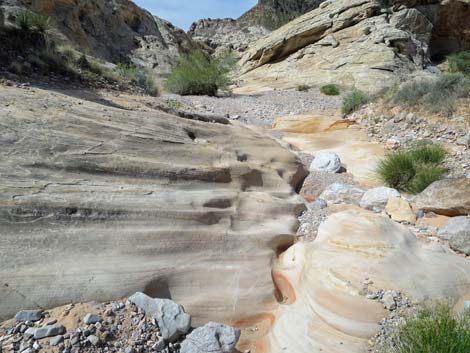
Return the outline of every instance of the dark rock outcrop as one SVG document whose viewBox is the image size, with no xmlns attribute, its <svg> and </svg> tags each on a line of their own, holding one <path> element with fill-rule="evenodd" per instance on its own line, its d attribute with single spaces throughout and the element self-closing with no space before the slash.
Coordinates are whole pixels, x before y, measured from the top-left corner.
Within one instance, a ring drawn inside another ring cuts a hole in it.
<svg viewBox="0 0 470 353">
<path fill-rule="evenodd" d="M 14 22 L 16 12 L 21 9 L 27 9 L 51 17 L 59 36 L 58 40 L 70 44 L 81 51 L 114 63 L 130 61 L 140 66 L 152 69 L 158 74 L 164 75 L 168 73 L 181 54 L 198 47 L 185 32 L 166 21 L 154 16 L 147 11 L 139 7 L 129 0 L 114 0 L 110 1 L 98 0 L 33 0 L 7 0 L 0 4 L 6 12 L 6 17 L 10 22 Z"/>
</svg>

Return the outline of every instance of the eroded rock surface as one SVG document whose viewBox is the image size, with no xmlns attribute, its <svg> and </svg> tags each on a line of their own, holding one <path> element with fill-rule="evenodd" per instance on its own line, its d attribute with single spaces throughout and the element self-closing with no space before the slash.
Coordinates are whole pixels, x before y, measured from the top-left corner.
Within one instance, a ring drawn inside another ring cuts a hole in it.
<svg viewBox="0 0 470 353">
<path fill-rule="evenodd" d="M 423 6 L 416 6 L 415 2 L 406 1 L 390 6 L 379 0 L 330 0 L 324 2 L 316 9 L 292 21 L 255 43 L 246 53 L 241 60 L 242 70 L 246 73 L 243 77 L 245 86 L 290 87 L 301 84 L 321 85 L 327 83 L 334 83 L 346 86 L 353 86 L 369 92 L 378 92 L 395 84 L 401 77 L 405 77 L 414 71 L 420 72 L 431 64 L 431 55 L 440 50 L 438 38 L 444 31 L 441 23 L 443 18 L 449 23 L 470 14 L 470 7 L 466 1 L 453 0 L 445 2 L 432 1 Z M 453 26 L 452 38 L 459 38 L 452 41 L 453 51 L 467 49 L 467 23 L 460 26 Z"/>
<path fill-rule="evenodd" d="M 57 0 L 40 0 L 36 1 L 24 0 L 5 0 L 0 5 L 5 9 L 6 17 L 12 23 L 18 10 L 26 8 L 38 13 L 49 16 L 53 19 L 54 26 L 58 31 L 62 40 L 68 45 L 74 46 L 81 51 L 115 63 L 129 60 L 140 66 L 148 68 L 160 75 L 167 75 L 182 53 L 198 47 L 186 33 L 169 22 L 155 16 L 128 0 L 119 0 L 107 1 L 101 0 L 79 1 Z"/>
<path fill-rule="evenodd" d="M 368 341 L 379 329 L 378 322 L 389 314 L 383 303 L 368 298 L 366 293 L 380 290 L 405 293 L 415 303 L 427 298 L 447 297 L 460 306 L 470 297 L 470 280 L 467 274 L 470 269 L 470 261 L 451 253 L 442 246 L 426 244 L 420 241 L 405 227 L 383 216 L 375 215 L 371 212 L 352 206 L 350 210 L 333 214 L 320 226 L 315 241 L 297 243 L 282 255 L 273 272 L 285 304 L 280 307 L 269 337 L 269 352 L 302 352 L 361 353 L 368 349 Z"/>
<path fill-rule="evenodd" d="M 0 109 L 1 136 L 0 187 L 0 318 L 12 317 L 18 310 L 51 307 L 66 303 L 93 300 L 106 301 L 141 291 L 153 297 L 170 298 L 185 305 L 185 310 L 192 313 L 195 323 L 239 318 L 272 308 L 275 303 L 270 263 L 277 253 L 292 243 L 298 222 L 297 217 L 306 206 L 294 191 L 305 176 L 305 171 L 295 156 L 261 133 L 237 124 L 226 125 L 185 119 L 126 102 L 125 97 L 99 104 L 66 95 L 77 92 L 56 93 L 35 88 L 0 87 L 2 102 Z M 135 111 L 122 105 L 140 107 Z"/>
</svg>

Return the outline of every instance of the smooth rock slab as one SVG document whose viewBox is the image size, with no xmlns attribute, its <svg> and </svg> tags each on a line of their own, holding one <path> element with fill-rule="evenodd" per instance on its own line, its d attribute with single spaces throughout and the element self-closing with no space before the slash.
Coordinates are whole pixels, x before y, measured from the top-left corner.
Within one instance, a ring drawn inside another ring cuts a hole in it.
<svg viewBox="0 0 470 353">
<path fill-rule="evenodd" d="M 329 172 L 336 173 L 341 169 L 341 161 L 339 157 L 336 153 L 332 152 L 322 152 L 317 154 L 311 164 L 309 169 L 312 171 L 325 171 Z"/>
<path fill-rule="evenodd" d="M 188 335 L 181 345 L 180 353 L 229 353 L 233 351 L 239 339 L 241 332 L 240 330 L 220 323 L 209 322 L 209 323 L 196 329 Z"/>
<path fill-rule="evenodd" d="M 162 334 L 163 339 L 173 341 L 183 334 L 187 333 L 191 325 L 191 316 L 185 312 L 182 306 L 169 299 L 164 299 L 152 298 L 141 292 L 137 292 L 129 298 L 129 301 L 137 306 L 144 311 L 146 315 L 156 319 Z"/>
<path fill-rule="evenodd" d="M 349 184 L 341 183 L 333 183 L 326 188 L 320 196 L 320 198 L 324 200 L 329 204 L 347 203 L 348 204 L 358 204 L 365 192 L 366 191 L 362 189 Z"/>
<path fill-rule="evenodd" d="M 15 316 L 16 321 L 20 322 L 29 321 L 39 321 L 42 317 L 42 310 L 23 310 L 18 312 Z"/>
<path fill-rule="evenodd" d="M 362 198 L 359 205 L 363 208 L 371 210 L 375 208 L 384 208 L 386 205 L 390 197 L 400 197 L 400 193 L 396 189 L 385 187 L 377 187 L 366 191 Z"/>
</svg>

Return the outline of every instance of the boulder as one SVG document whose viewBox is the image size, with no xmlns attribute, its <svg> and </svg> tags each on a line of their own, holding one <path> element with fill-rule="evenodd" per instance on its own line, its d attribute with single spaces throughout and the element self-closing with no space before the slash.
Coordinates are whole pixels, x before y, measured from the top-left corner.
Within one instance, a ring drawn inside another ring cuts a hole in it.
<svg viewBox="0 0 470 353">
<path fill-rule="evenodd" d="M 94 324 L 101 321 L 101 319 L 100 315 L 88 313 L 84 318 L 84 320 L 83 320 L 85 324 Z"/>
<path fill-rule="evenodd" d="M 28 328 L 25 332 L 25 336 L 28 337 L 33 337 L 38 340 L 43 338 L 56 336 L 64 334 L 66 330 L 64 326 L 59 324 L 55 324 L 51 325 L 47 325 L 39 327 L 32 327 Z"/>
<path fill-rule="evenodd" d="M 456 234 L 450 239 L 449 244 L 452 249 L 459 252 L 463 253 L 467 255 L 470 255 L 470 230 L 468 230 L 464 232 L 460 232 Z"/>
<path fill-rule="evenodd" d="M 461 178 L 459 179 L 446 179 L 434 182 L 415 198 L 416 207 L 425 211 L 447 216 L 452 216 L 470 215 L 470 178 Z"/>
<path fill-rule="evenodd" d="M 416 222 L 417 217 L 410 204 L 408 201 L 400 197 L 395 197 L 393 196 L 389 198 L 385 208 L 385 212 L 390 216 L 392 220 L 399 222 L 406 222 L 412 224 Z"/>
<path fill-rule="evenodd" d="M 451 217 L 447 222 L 438 232 L 438 237 L 444 240 L 448 240 L 451 248 L 456 251 L 470 255 L 470 217 L 467 216 Z"/>
<path fill-rule="evenodd" d="M 310 170 L 315 171 L 324 171 L 328 172 L 337 173 L 341 168 L 341 161 L 339 157 L 336 153 L 332 152 L 321 152 L 317 154 L 316 153 L 315 157 L 310 166 Z"/>
<path fill-rule="evenodd" d="M 467 233 L 470 237 L 470 217 L 466 216 L 459 216 L 450 218 L 447 222 L 438 232 L 438 237 L 444 240 L 451 240 L 455 236 L 461 233 Z"/>
<path fill-rule="evenodd" d="M 187 333 L 191 325 L 191 316 L 185 312 L 182 306 L 169 299 L 164 299 L 152 298 L 141 292 L 138 292 L 129 297 L 129 301 L 137 306 L 145 312 L 146 316 L 151 317 L 156 319 L 160 329 L 163 339 L 170 341 L 174 341 L 182 335 Z"/>
<path fill-rule="evenodd" d="M 360 201 L 360 206 L 366 209 L 373 210 L 375 207 L 380 209 L 385 207 L 390 197 L 400 197 L 400 193 L 396 189 L 385 187 L 379 187 L 371 189 L 366 191 Z"/>
<path fill-rule="evenodd" d="M 209 322 L 209 323 L 192 331 L 181 344 L 180 353 L 231 353 L 234 349 L 239 339 L 241 332 L 240 330 L 220 323 Z"/>
<path fill-rule="evenodd" d="M 329 204 L 347 203 L 348 204 L 358 204 L 365 192 L 365 190 L 354 186 L 349 184 L 341 183 L 333 183 L 324 190 L 320 196 L 320 198 L 324 200 Z"/>
<path fill-rule="evenodd" d="M 23 310 L 16 313 L 15 317 L 16 321 L 22 322 L 26 321 L 30 321 L 34 322 L 35 321 L 39 321 L 42 317 L 42 310 Z"/>
</svg>

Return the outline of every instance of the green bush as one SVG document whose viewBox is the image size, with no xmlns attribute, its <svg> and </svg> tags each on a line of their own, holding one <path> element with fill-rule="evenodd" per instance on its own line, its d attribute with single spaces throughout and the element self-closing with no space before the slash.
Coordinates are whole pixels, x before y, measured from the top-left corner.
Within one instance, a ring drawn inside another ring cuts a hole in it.
<svg viewBox="0 0 470 353">
<path fill-rule="evenodd" d="M 301 84 L 303 85 L 298 85 L 296 89 L 298 90 L 296 91 L 302 92 L 307 91 L 311 88 L 307 85 L 305 85 Z"/>
<path fill-rule="evenodd" d="M 325 85 L 320 88 L 321 93 L 325 94 L 326 95 L 335 96 L 340 94 L 340 90 L 339 90 L 338 86 L 337 86 L 333 84 L 327 84 L 329 85 Z"/>
<path fill-rule="evenodd" d="M 146 93 L 152 96 L 156 96 L 160 93 L 159 92 L 156 82 L 153 76 L 152 77 L 152 73 L 144 70 L 140 70 L 137 74 L 137 85 L 144 89 Z"/>
<path fill-rule="evenodd" d="M 470 311 L 467 310 L 462 313 L 457 315 L 453 313 L 451 305 L 448 302 L 442 301 L 440 302 L 428 303 L 422 306 L 418 311 L 416 315 L 406 320 L 405 324 L 398 328 L 396 333 L 389 344 L 386 348 L 386 352 L 393 353 L 466 353 L 470 352 Z"/>
<path fill-rule="evenodd" d="M 26 32 L 36 31 L 41 33 L 45 33 L 47 31 L 52 28 L 52 23 L 50 17 L 41 15 L 27 10 L 21 10 L 16 15 L 16 23 L 20 29 Z"/>
<path fill-rule="evenodd" d="M 355 89 L 349 93 L 346 97 L 344 97 L 341 110 L 343 114 L 349 114 L 353 112 L 359 108 L 364 104 L 368 102 L 368 98 L 366 94 L 361 91 L 357 89 Z"/>
<path fill-rule="evenodd" d="M 228 76 L 230 71 L 230 67 L 224 58 L 212 58 L 208 56 L 200 50 L 197 50 L 192 52 L 184 58 L 181 61 L 172 71 L 165 83 L 165 88 L 174 93 L 182 95 L 204 95 L 215 96 L 218 90 L 227 87 L 230 82 Z"/>
<path fill-rule="evenodd" d="M 135 65 L 126 63 L 118 63 L 115 68 L 115 70 L 121 78 L 134 82 L 137 81 L 138 69 Z"/>
<path fill-rule="evenodd" d="M 449 114 L 454 111 L 457 99 L 470 96 L 470 77 L 466 77 L 461 73 L 447 73 L 433 79 L 419 79 L 408 82 L 400 86 L 392 99 L 393 103 L 398 103 L 410 106 L 421 104 L 429 111 L 435 113 L 439 112 Z"/>
<path fill-rule="evenodd" d="M 415 194 L 421 192 L 432 183 L 442 178 L 446 171 L 442 165 L 446 157 L 446 151 L 440 144 L 418 144 L 406 150 L 394 152 L 386 156 L 379 162 L 376 172 L 384 183 L 389 186 L 397 189 L 407 191 Z"/>
<path fill-rule="evenodd" d="M 470 51 L 463 51 L 457 53 L 451 54 L 448 58 L 449 68 L 451 72 L 460 72 L 466 75 L 470 75 Z"/>
</svg>

